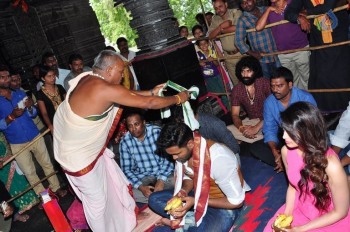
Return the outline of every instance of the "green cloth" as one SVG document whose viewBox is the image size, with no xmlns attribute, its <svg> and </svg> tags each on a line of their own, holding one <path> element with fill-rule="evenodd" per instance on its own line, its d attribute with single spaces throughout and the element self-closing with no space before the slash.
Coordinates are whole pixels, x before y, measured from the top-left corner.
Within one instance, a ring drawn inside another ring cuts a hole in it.
<svg viewBox="0 0 350 232">
<path fill-rule="evenodd" d="M 26 189 L 30 186 L 25 176 L 23 175 L 19 175 L 16 170 L 16 165 L 14 161 L 4 166 L 0 171 L 0 179 L 5 185 L 7 189 L 11 196 L 11 197 L 15 196 L 20 193 Z M 39 202 L 39 198 L 38 198 L 33 190 L 27 191 L 27 193 L 13 201 L 14 204 L 20 214 L 27 210 L 29 210 L 31 207 Z M 3 159 L 8 156 L 12 155 L 10 148 L 6 140 L 4 135 L 0 131 L 0 159 Z"/>
</svg>

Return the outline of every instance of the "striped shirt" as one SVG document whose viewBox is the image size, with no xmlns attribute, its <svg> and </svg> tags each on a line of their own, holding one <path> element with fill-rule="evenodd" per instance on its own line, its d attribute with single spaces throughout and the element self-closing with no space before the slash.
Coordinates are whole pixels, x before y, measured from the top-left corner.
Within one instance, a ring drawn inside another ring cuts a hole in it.
<svg viewBox="0 0 350 232">
<path fill-rule="evenodd" d="M 164 181 L 166 181 L 169 175 L 173 172 L 174 168 L 174 164 L 167 159 L 171 157 L 166 157 L 162 153 L 161 155 L 155 154 L 156 148 L 157 150 L 156 142 L 159 136 L 161 128 L 157 126 L 149 125 L 147 124 L 145 129 L 146 133 L 143 141 L 141 141 L 131 135 L 130 132 L 127 132 L 120 142 L 119 153 L 120 151 L 120 160 L 121 168 L 124 173 L 133 186 L 133 188 L 138 188 L 142 184 L 141 180 L 147 176 L 153 176 Z"/>
<path fill-rule="evenodd" d="M 246 38 L 247 36 L 252 51 L 260 52 L 261 53 L 265 53 L 276 52 L 277 48 L 272 34 L 271 29 L 267 28 L 259 32 L 256 31 L 247 33 L 246 30 L 251 28 L 255 28 L 256 23 L 258 18 L 252 14 L 248 12 L 244 11 L 243 14 L 238 21 L 236 28 L 235 44 L 242 54 L 243 54 L 250 50 L 249 45 L 246 44 Z M 265 57 L 262 57 L 261 62 L 264 63 L 268 63 L 277 62 L 278 60 L 277 56 L 269 56 Z M 266 7 L 258 7 L 258 8 L 262 14 L 266 9 Z"/>
</svg>

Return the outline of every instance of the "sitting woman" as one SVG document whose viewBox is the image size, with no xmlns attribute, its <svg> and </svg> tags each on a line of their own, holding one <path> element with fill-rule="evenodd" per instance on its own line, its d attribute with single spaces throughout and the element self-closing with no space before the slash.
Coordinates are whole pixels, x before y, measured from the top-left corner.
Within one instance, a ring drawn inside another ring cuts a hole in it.
<svg viewBox="0 0 350 232">
<path fill-rule="evenodd" d="M 268 223 L 264 231 L 272 231 L 272 224 L 278 214 L 293 215 L 293 221 L 290 229 L 285 229 L 285 231 L 311 231 L 316 232 L 327 231 L 331 232 L 336 231 L 350 231 L 350 214 L 349 207 L 350 201 L 349 188 L 346 175 L 336 153 L 327 146 L 326 127 L 324 120 L 319 110 L 311 104 L 304 102 L 298 102 L 293 104 L 283 112 L 281 113 L 282 125 L 284 132 L 283 136 L 286 145 L 281 149 L 282 156 L 289 182 L 286 198 L 286 204 L 281 207 L 273 218 Z"/>
<path fill-rule="evenodd" d="M 65 98 L 66 92 L 62 85 L 55 85 L 56 78 L 55 70 L 49 67 L 43 66 L 40 69 L 40 77 L 44 84 L 43 85 L 37 95 L 37 101 L 40 112 L 45 124 L 51 131 L 53 134 L 53 121 L 54 115 L 58 107 Z"/>
</svg>

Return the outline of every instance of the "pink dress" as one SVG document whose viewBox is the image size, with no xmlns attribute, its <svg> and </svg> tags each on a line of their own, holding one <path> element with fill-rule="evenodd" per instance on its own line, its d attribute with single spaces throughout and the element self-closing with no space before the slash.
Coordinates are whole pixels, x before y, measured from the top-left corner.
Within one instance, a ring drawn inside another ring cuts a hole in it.
<svg viewBox="0 0 350 232">
<path fill-rule="evenodd" d="M 318 209 L 314 205 L 314 196 L 310 193 L 304 195 L 300 198 L 299 197 L 300 192 L 298 187 L 298 183 L 301 177 L 300 171 L 304 166 L 303 158 L 297 154 L 297 149 L 293 150 L 288 150 L 287 155 L 288 170 L 287 174 L 290 184 L 296 188 L 295 202 L 293 212 L 293 218 L 292 227 L 294 226 L 303 225 L 316 218 L 320 216 Z M 350 232 L 350 208 L 348 214 L 345 218 L 331 225 L 317 229 L 311 231 L 313 232 L 333 232 L 335 231 Z M 278 214 L 284 213 L 285 209 L 285 205 L 283 205 L 270 220 L 263 231 L 270 232 L 272 231 L 271 226 Z M 328 149 L 327 155 L 336 155 L 332 149 Z M 333 210 L 333 201 L 331 201 L 331 205 L 329 206 L 329 210 Z"/>
</svg>

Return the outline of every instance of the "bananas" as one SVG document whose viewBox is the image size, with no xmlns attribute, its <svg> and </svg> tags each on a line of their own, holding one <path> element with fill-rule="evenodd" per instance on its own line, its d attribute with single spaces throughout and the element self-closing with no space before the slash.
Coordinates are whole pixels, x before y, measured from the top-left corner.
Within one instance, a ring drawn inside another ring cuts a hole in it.
<svg viewBox="0 0 350 232">
<path fill-rule="evenodd" d="M 176 209 L 180 207 L 181 205 L 182 207 L 182 202 L 181 198 L 177 197 L 174 197 L 170 200 L 169 200 L 165 208 L 163 209 L 166 211 L 168 211 Z"/>
<path fill-rule="evenodd" d="M 286 228 L 291 226 L 291 222 L 293 221 L 293 216 L 287 216 L 283 214 L 279 215 L 278 215 L 274 223 L 274 226 L 278 228 Z"/>
</svg>

